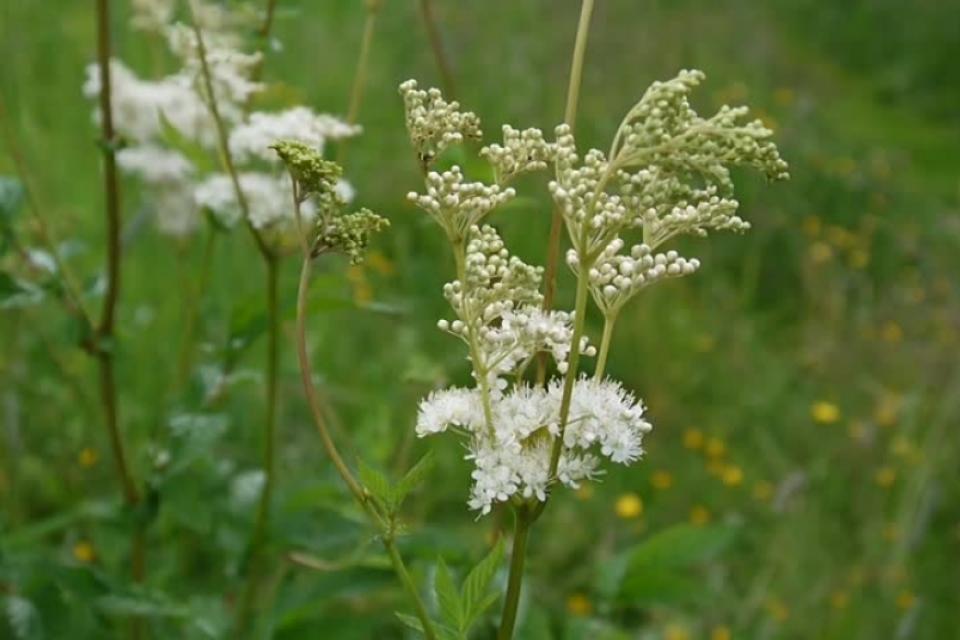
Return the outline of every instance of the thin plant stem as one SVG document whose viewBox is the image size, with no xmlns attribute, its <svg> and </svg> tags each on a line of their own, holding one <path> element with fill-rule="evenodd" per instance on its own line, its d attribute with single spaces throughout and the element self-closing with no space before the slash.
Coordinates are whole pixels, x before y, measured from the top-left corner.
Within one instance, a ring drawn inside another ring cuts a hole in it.
<svg viewBox="0 0 960 640">
<path fill-rule="evenodd" d="M 64 296 L 63 300 L 68 312 L 76 315 L 83 322 L 86 329 L 91 329 L 95 326 L 91 315 L 84 306 L 77 279 L 60 256 L 58 239 L 46 219 L 36 197 L 29 178 L 30 174 L 28 166 L 9 119 L 3 100 L 0 98 L 0 127 L 3 131 L 4 140 L 23 188 L 27 207 L 34 219 L 41 244 L 45 246 L 53 261 L 57 271 L 61 275 L 64 289 Z M 88 350 L 90 345 L 84 345 Z"/>
<path fill-rule="evenodd" d="M 618 312 L 614 311 L 605 315 L 603 332 L 594 377 L 598 380 L 602 379 L 605 371 L 608 355 L 613 333 L 618 316 Z"/>
<path fill-rule="evenodd" d="M 229 138 L 226 126 L 220 113 L 214 88 L 201 27 L 197 19 L 195 8 L 191 1 L 192 24 L 197 43 L 197 49 L 207 106 L 215 123 L 220 160 L 229 176 L 243 217 L 266 267 L 267 275 L 267 300 L 269 323 L 268 339 L 266 409 L 263 456 L 265 479 L 254 527 L 250 556 L 251 568 L 257 567 L 268 530 L 270 507 L 275 480 L 275 455 L 279 337 L 279 315 L 277 294 L 278 258 L 251 222 L 249 204 L 240 184 L 239 175 L 229 149 Z M 237 622 L 241 631 L 245 629 L 256 591 L 259 572 L 250 570 L 237 613 Z M 268 16 L 260 35 L 268 38 L 275 2 L 271 0 L 268 6 Z"/>
<path fill-rule="evenodd" d="M 437 66 L 444 94 L 453 100 L 456 95 L 453 77 L 448 59 L 445 52 L 442 39 L 433 11 L 432 0 L 419 0 L 420 10 L 430 45 Z"/>
<path fill-rule="evenodd" d="M 501 621 L 497 636 L 498 640 L 512 640 L 519 604 L 525 561 L 528 536 L 532 521 L 525 505 L 515 508 L 514 538 L 509 571 L 508 584 Z"/>
<path fill-rule="evenodd" d="M 306 310 L 313 259 L 300 213 L 300 201 L 295 180 L 293 183 L 293 204 L 303 258 L 298 288 L 296 326 L 297 351 L 302 383 L 312 418 L 323 445 L 334 466 L 350 493 L 374 525 L 380 529 L 382 542 L 398 576 L 413 603 L 417 617 L 423 627 L 426 640 L 436 640 L 437 636 L 433 624 L 416 586 L 395 544 L 395 524 L 390 516 L 382 514 L 378 511 L 366 490 L 355 477 L 344 461 L 332 438 L 318 393 L 312 377 L 312 367 L 306 345 Z"/>
<path fill-rule="evenodd" d="M 201 28 L 197 20 L 192 1 L 190 5 L 193 15 L 192 26 L 196 38 L 198 56 L 200 63 L 203 86 L 206 96 L 206 104 L 214 121 L 217 136 L 218 152 L 222 166 L 230 178 L 242 215 L 260 253 L 266 261 L 272 257 L 272 252 L 261 235 L 253 225 L 249 215 L 249 204 L 240 184 L 238 172 L 229 149 L 229 136 L 220 112 L 214 89 Z"/>
<path fill-rule="evenodd" d="M 186 317 L 180 352 L 178 358 L 177 379 L 176 388 L 180 388 L 186 381 L 189 376 L 193 361 L 193 341 L 196 331 L 201 303 L 207 290 L 216 241 L 218 233 L 212 223 L 210 223 L 204 245 L 198 282 L 196 288 L 187 294 L 186 307 Z"/>
<path fill-rule="evenodd" d="M 575 126 L 582 80 L 582 75 L 591 19 L 595 0 L 583 0 L 575 40 L 568 85 L 564 122 L 573 130 Z M 560 209 L 555 206 L 553 211 L 548 241 L 548 248 L 544 279 L 544 295 L 542 307 L 546 313 L 553 308 L 556 291 L 556 285 L 563 221 Z M 537 360 L 537 383 L 542 386 L 546 379 L 546 371 L 547 361 L 546 354 L 541 354 Z"/>
<path fill-rule="evenodd" d="M 113 123 L 110 65 L 111 52 L 109 0 L 97 0 L 97 54 L 101 85 L 99 100 L 101 117 L 105 204 L 107 231 L 106 289 L 94 346 L 99 369 L 100 395 L 104 418 L 111 445 L 115 468 L 121 483 L 125 500 L 131 511 L 141 503 L 141 495 L 130 469 L 119 422 L 114 356 L 116 352 L 114 341 L 117 305 L 120 291 L 121 222 L 119 185 L 115 152 L 117 141 Z M 131 576 L 135 582 L 143 582 L 146 573 L 144 524 L 138 522 L 134 527 L 131 549 Z M 137 616 L 132 619 L 131 636 L 138 639 L 143 634 L 143 620 Z"/>
<path fill-rule="evenodd" d="M 366 15 L 358 60 L 352 85 L 350 99 L 346 119 L 347 124 L 355 124 L 358 118 L 365 88 L 370 55 L 375 29 L 376 19 L 383 5 L 383 0 L 366 0 Z M 348 138 L 344 138 L 340 143 L 337 150 L 337 162 L 343 164 L 345 158 Z"/>
</svg>

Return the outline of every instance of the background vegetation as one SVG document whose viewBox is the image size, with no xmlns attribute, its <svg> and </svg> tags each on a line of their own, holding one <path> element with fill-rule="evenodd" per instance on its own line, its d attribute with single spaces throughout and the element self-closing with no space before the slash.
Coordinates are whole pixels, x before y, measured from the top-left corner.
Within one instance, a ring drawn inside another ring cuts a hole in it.
<svg viewBox="0 0 960 640">
<path fill-rule="evenodd" d="M 688 66 L 706 70 L 709 79 L 695 100 L 704 112 L 727 102 L 752 104 L 775 129 L 794 179 L 771 187 L 748 175 L 739 180 L 743 215 L 755 225 L 749 234 L 688 243 L 705 267 L 698 275 L 650 290 L 622 321 L 608 369 L 647 400 L 654 427 L 645 461 L 630 470 L 612 469 L 599 484 L 557 499 L 534 534 L 521 619 L 520 638 L 955 638 L 960 574 L 960 466 L 956 427 L 960 405 L 960 252 L 960 86 L 953 70 L 960 53 L 960 5 L 943 1 L 600 1 L 594 17 L 578 125 L 580 143 L 602 145 L 647 84 Z M 55 303 L 4 291 L 0 327 L 0 637 L 99 638 L 126 632 L 117 615 L 144 614 L 155 638 L 222 637 L 240 590 L 255 498 L 262 416 L 263 274 L 248 235 L 236 233 L 215 245 L 207 292 L 196 299 L 205 238 L 175 243 L 152 230 L 149 206 L 132 183 L 124 185 L 124 286 L 118 321 L 120 413 L 135 472 L 150 498 L 136 515 L 122 508 L 96 399 L 95 363 L 76 346 L 76 328 Z M 351 144 L 345 165 L 360 201 L 393 221 L 363 269 L 329 259 L 314 283 L 310 331 L 314 361 L 347 454 L 399 472 L 432 447 L 438 464 L 404 511 L 411 534 L 401 541 L 421 584 L 429 584 L 439 554 L 458 571 L 480 558 L 506 524 L 497 514 L 477 522 L 467 510 L 468 468 L 453 437 L 422 444 L 412 436 L 416 401 L 435 385 L 468 376 L 461 350 L 433 326 L 446 307 L 439 290 L 452 274 L 437 230 L 403 198 L 419 181 L 395 87 L 409 77 L 437 84 L 436 68 L 415 2 L 388 0 L 377 26 L 359 139 Z M 358 520 L 313 431 L 303 402 L 292 345 L 296 261 L 283 265 L 281 296 L 284 313 L 278 486 L 270 536 L 272 562 L 258 633 L 278 638 L 398 638 L 404 635 L 392 612 L 406 606 L 387 564 Z M 39 203 L 91 300 L 97 298 L 103 251 L 101 179 L 91 108 L 79 92 L 95 43 L 91 2 L 1 0 L 0 90 Z M 501 122 L 550 129 L 561 117 L 578 2 L 547 0 L 468 2 L 434 2 L 458 97 L 495 135 Z M 282 0 L 265 74 L 279 85 L 261 100 L 270 107 L 302 102 L 322 111 L 345 112 L 364 18 L 363 2 Z M 550 207 L 539 177 L 522 182 L 523 201 L 494 219 L 524 260 L 543 263 Z M 165 70 L 161 46 L 126 28 L 125 3 L 116 3 L 117 55 L 144 72 Z M 129 530 L 136 517 L 149 521 L 146 588 L 125 583 Z M 23 211 L 11 227 L 26 246 L 38 244 L 34 219 Z M 311 570 L 286 559 L 291 550 L 311 555 L 322 566 Z M 7 146 L 0 153 L 0 174 L 16 173 Z M 189 308 L 201 310 L 192 337 L 185 329 Z M 15 253 L 0 257 L 5 273 L 18 269 Z"/>
</svg>

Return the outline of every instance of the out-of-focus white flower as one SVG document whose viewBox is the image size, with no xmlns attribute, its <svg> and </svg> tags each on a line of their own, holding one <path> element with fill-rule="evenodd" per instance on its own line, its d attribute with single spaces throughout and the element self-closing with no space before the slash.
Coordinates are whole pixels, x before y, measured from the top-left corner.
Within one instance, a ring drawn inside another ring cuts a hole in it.
<svg viewBox="0 0 960 640">
<path fill-rule="evenodd" d="M 336 140 L 357 135 L 361 132 L 361 127 L 349 124 L 329 114 L 319 114 L 306 107 L 301 106 L 275 113 L 256 112 L 250 115 L 248 121 L 235 127 L 230 136 L 230 149 L 236 160 L 242 162 L 254 158 L 274 163 L 279 161 L 277 154 L 270 147 L 279 140 L 291 140 L 304 143 L 322 152 L 326 140 Z"/>
<path fill-rule="evenodd" d="M 164 187 L 153 190 L 150 202 L 154 208 L 154 218 L 157 229 L 163 234 L 175 236 L 185 236 L 191 234 L 200 226 L 202 219 L 193 196 L 193 188 L 191 182 L 172 183 Z"/>
<path fill-rule="evenodd" d="M 250 224 L 256 229 L 261 230 L 281 224 L 295 224 L 292 202 L 293 198 L 292 186 L 288 177 L 283 175 L 254 172 L 239 173 L 239 183 L 249 209 Z M 223 174 L 214 174 L 196 186 L 194 196 L 197 206 L 211 210 L 225 224 L 231 225 L 241 218 L 241 210 L 231 178 Z M 308 200 L 301 208 L 301 214 L 307 219 L 312 219 L 315 214 L 315 206 Z"/>
<path fill-rule="evenodd" d="M 158 139 L 163 133 L 163 117 L 181 134 L 210 148 L 215 144 L 216 136 L 214 125 L 207 108 L 195 90 L 191 80 L 183 74 L 170 75 L 157 81 L 144 81 L 118 60 L 111 60 L 110 64 L 114 122 L 118 134 L 131 141 L 143 143 Z M 92 64 L 87 67 L 87 79 L 83 87 L 84 96 L 94 100 L 100 91 L 101 83 L 98 65 Z M 95 115 L 99 121 L 99 111 Z"/>
<path fill-rule="evenodd" d="M 131 23 L 135 29 L 154 32 L 159 32 L 170 22 L 175 8 L 176 0 L 131 0 Z"/>
<path fill-rule="evenodd" d="M 145 144 L 121 149 L 117 154 L 117 161 L 119 166 L 123 171 L 135 175 L 147 183 L 153 185 L 167 185 L 185 180 L 193 174 L 195 168 L 181 153 L 151 144 Z"/>
</svg>

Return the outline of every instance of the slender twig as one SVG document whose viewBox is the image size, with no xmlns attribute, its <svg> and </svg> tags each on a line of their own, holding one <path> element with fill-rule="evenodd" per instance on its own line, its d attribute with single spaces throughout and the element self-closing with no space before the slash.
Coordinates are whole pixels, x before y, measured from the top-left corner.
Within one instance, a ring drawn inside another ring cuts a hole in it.
<svg viewBox="0 0 960 640">
<path fill-rule="evenodd" d="M 354 77 L 346 119 L 347 124 L 355 124 L 358 118 L 366 83 L 367 73 L 375 28 L 376 19 L 383 5 L 383 0 L 366 0 L 366 15 L 361 45 Z M 340 143 L 337 150 L 337 162 L 342 164 L 345 158 L 348 138 L 344 138 Z"/>
<path fill-rule="evenodd" d="M 313 258 L 300 213 L 300 200 L 295 180 L 291 178 L 293 185 L 293 203 L 299 238 L 303 255 L 303 260 L 298 287 L 296 325 L 297 351 L 302 383 L 312 418 L 325 450 L 339 475 L 352 496 L 374 525 L 380 529 L 382 542 L 391 560 L 395 571 L 413 603 L 417 617 L 423 627 L 426 640 L 436 640 L 437 636 L 433 624 L 414 581 L 410 575 L 395 543 L 395 521 L 390 514 L 381 513 L 369 498 L 369 494 L 352 473 L 340 454 L 332 437 L 312 375 L 312 367 L 306 345 L 306 309 Z"/>
<path fill-rule="evenodd" d="M 419 0 L 421 14 L 435 61 L 437 65 L 444 93 L 449 99 L 454 99 L 456 94 L 453 77 L 443 44 L 442 38 L 433 13 L 432 0 Z"/>
<path fill-rule="evenodd" d="M 582 80 L 582 74 L 590 24 L 595 0 L 583 0 L 577 30 L 568 86 L 564 122 L 573 130 L 575 126 Z M 563 221 L 560 209 L 555 206 L 552 215 L 548 243 L 547 259 L 545 268 L 543 310 L 548 311 L 552 309 L 555 297 Z M 541 385 L 545 382 L 547 359 L 542 353 L 537 362 L 537 380 Z"/>
</svg>

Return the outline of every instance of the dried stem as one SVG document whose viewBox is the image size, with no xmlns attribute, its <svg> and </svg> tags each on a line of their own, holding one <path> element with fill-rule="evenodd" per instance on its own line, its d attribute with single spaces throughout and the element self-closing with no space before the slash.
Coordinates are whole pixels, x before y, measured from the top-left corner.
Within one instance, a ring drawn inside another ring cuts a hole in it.
<svg viewBox="0 0 960 640">
<path fill-rule="evenodd" d="M 431 0 L 420 0 L 419 4 L 423 21 L 434 58 L 437 65 L 444 94 L 452 100 L 456 95 L 453 77 L 433 11 Z"/>
</svg>

